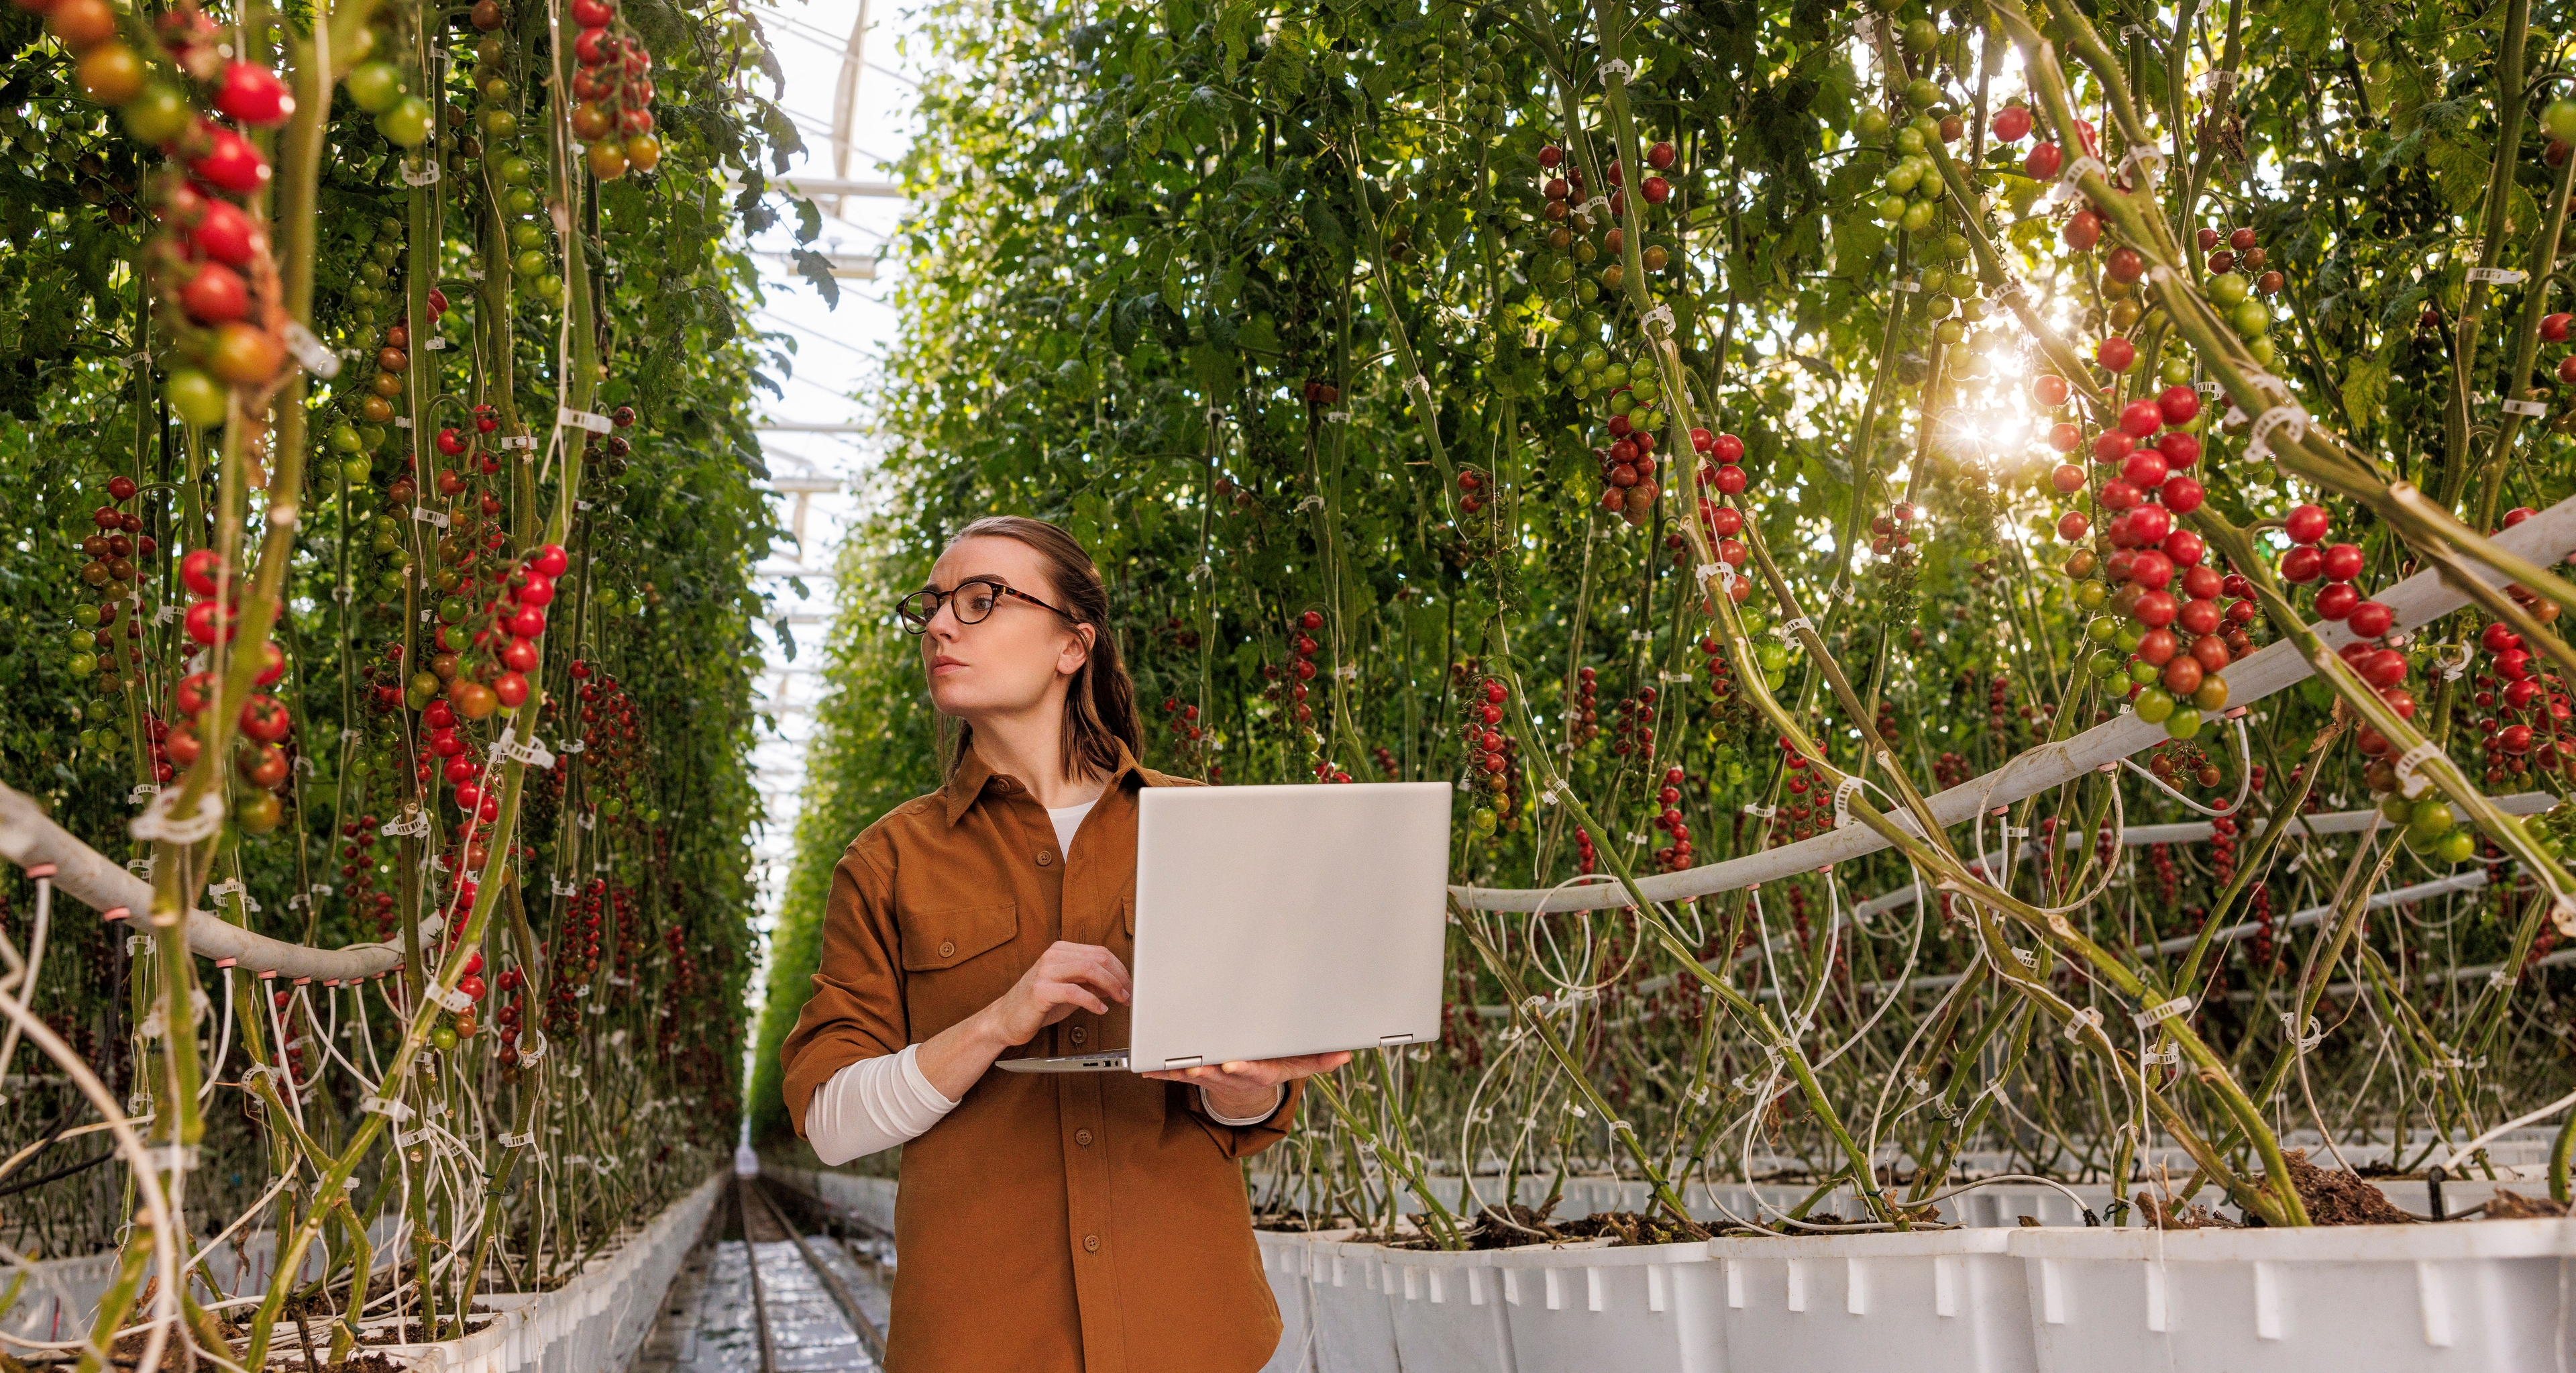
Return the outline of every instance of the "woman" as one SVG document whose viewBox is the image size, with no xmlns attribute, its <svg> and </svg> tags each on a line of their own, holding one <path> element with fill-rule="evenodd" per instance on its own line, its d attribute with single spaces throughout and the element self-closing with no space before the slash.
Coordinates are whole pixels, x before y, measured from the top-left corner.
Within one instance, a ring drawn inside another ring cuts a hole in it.
<svg viewBox="0 0 2576 1373">
<path fill-rule="evenodd" d="M 1282 1328 L 1253 1244 L 1238 1162 L 1285 1137 L 1302 1077 L 1348 1062 L 1343 1053 L 1147 1074 L 988 1072 L 999 1057 L 1073 1055 L 1126 1044 L 1134 917 L 1137 787 L 1188 784 L 1141 768 L 1133 688 L 1108 634 L 1106 593 L 1091 560 L 1063 530 L 1034 519 L 992 516 L 966 527 L 898 611 L 920 640 L 934 706 L 960 725 L 947 785 L 884 816 L 850 846 L 836 869 L 815 990 L 782 1050 L 789 1115 L 828 1164 L 904 1143 L 888 1364 L 894 1373 L 1085 1370 L 1089 1373 L 1256 1370 L 1270 1356 Z"/>
</svg>

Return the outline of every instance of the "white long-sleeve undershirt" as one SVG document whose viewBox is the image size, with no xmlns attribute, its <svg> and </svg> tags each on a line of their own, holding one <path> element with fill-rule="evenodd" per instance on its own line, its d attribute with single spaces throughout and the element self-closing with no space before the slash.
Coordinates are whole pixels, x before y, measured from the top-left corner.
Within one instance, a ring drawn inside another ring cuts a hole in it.
<svg viewBox="0 0 2576 1373">
<path fill-rule="evenodd" d="M 902 1144 L 927 1132 L 959 1104 L 939 1093 L 917 1066 L 918 1045 L 911 1045 L 894 1055 L 866 1059 L 844 1066 L 815 1093 L 807 1112 L 806 1135 L 817 1156 L 827 1165 L 836 1165 Z"/>
<path fill-rule="evenodd" d="M 828 1165 L 836 1165 L 910 1141 L 927 1132 L 959 1104 L 940 1093 L 917 1066 L 918 1044 L 893 1055 L 862 1060 L 845 1066 L 814 1094 L 807 1113 L 806 1134 L 818 1157 Z M 1061 850 L 1069 851 L 1075 832 L 1093 802 L 1048 811 Z M 1253 1117 L 1228 1117 L 1216 1111 L 1201 1089 L 1200 1106 L 1216 1123 L 1239 1127 L 1259 1124 L 1275 1113 L 1286 1093 L 1283 1085 L 1275 1090 L 1271 1105 Z"/>
</svg>

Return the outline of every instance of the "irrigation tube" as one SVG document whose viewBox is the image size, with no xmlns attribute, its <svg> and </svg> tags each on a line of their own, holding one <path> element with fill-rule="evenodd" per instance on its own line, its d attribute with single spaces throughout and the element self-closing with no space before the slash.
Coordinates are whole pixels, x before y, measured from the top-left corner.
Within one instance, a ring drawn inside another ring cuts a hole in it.
<svg viewBox="0 0 2576 1373">
<path fill-rule="evenodd" d="M 1966 823 L 1982 810 L 2021 801 L 2163 742 L 2168 732 L 2124 710 L 2120 716 L 2067 739 L 2025 752 L 1994 771 L 1928 798 L 1929 810 L 1944 828 Z M 1855 823 L 1813 838 L 1706 866 L 1639 879 L 1636 888 L 1649 902 L 1678 902 L 1778 880 L 1861 857 L 1890 845 L 1877 832 Z M 1631 903 L 1624 887 L 1510 889 L 1462 886 L 1451 889 L 1460 907 L 1477 910 L 1534 911 L 1541 899 L 1560 912 L 1621 907 Z M 2235 710 L 2295 685 L 2315 670 L 2290 638 L 2282 638 L 2227 669 Z M 2499 547 L 2545 565 L 2576 552 L 2576 496 L 2494 536 Z M 2468 605 L 2469 598 L 2428 569 L 2372 596 L 2393 611 L 2395 628 L 2411 629 Z M 2339 621 L 2312 626 L 2329 652 L 2359 639 Z M 2471 561 L 2472 574 L 2491 587 L 2510 581 L 2504 573 Z M 1889 817 L 1901 830 L 1916 828 L 1912 815 L 1898 811 Z"/>
<path fill-rule="evenodd" d="M 121 911 L 140 918 L 148 913 L 153 894 L 151 885 L 102 855 L 54 823 L 32 799 L 0 783 L 0 856 L 25 868 L 50 863 L 58 869 L 51 881 L 61 892 L 100 912 Z M 259 935 L 203 910 L 190 910 L 186 931 L 192 953 L 239 965 L 254 973 L 351 982 L 385 974 L 400 964 L 403 955 L 399 944 L 360 944 L 334 950 L 316 949 Z M 424 941 L 434 935 L 439 921 L 434 916 L 422 923 Z"/>
</svg>

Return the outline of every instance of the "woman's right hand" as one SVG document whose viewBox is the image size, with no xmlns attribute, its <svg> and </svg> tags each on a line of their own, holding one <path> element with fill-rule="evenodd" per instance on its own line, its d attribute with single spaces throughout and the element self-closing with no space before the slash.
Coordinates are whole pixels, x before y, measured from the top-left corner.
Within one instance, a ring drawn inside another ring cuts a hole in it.
<svg viewBox="0 0 2576 1373">
<path fill-rule="evenodd" d="M 1110 1001 L 1125 1005 L 1132 997 L 1132 977 L 1119 958 L 1107 948 L 1059 940 L 1046 949 L 1015 986 L 980 1012 L 988 1033 L 1004 1047 L 1025 1045 L 1043 1029 L 1080 1010 L 1107 1015 Z"/>
</svg>

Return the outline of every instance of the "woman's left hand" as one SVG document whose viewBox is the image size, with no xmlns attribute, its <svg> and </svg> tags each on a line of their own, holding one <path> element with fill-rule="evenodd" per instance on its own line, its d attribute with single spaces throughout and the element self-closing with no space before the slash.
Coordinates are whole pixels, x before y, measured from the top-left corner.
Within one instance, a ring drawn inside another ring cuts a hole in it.
<svg viewBox="0 0 2576 1373">
<path fill-rule="evenodd" d="M 1273 1103 L 1278 1085 L 1340 1068 L 1354 1057 L 1348 1050 L 1328 1053 L 1254 1061 L 1234 1061 L 1179 1070 L 1146 1072 L 1142 1076 L 1157 1080 L 1183 1082 L 1198 1086 L 1205 1092 L 1209 1109 L 1220 1115 L 1239 1118 L 1266 1111 Z"/>
</svg>

